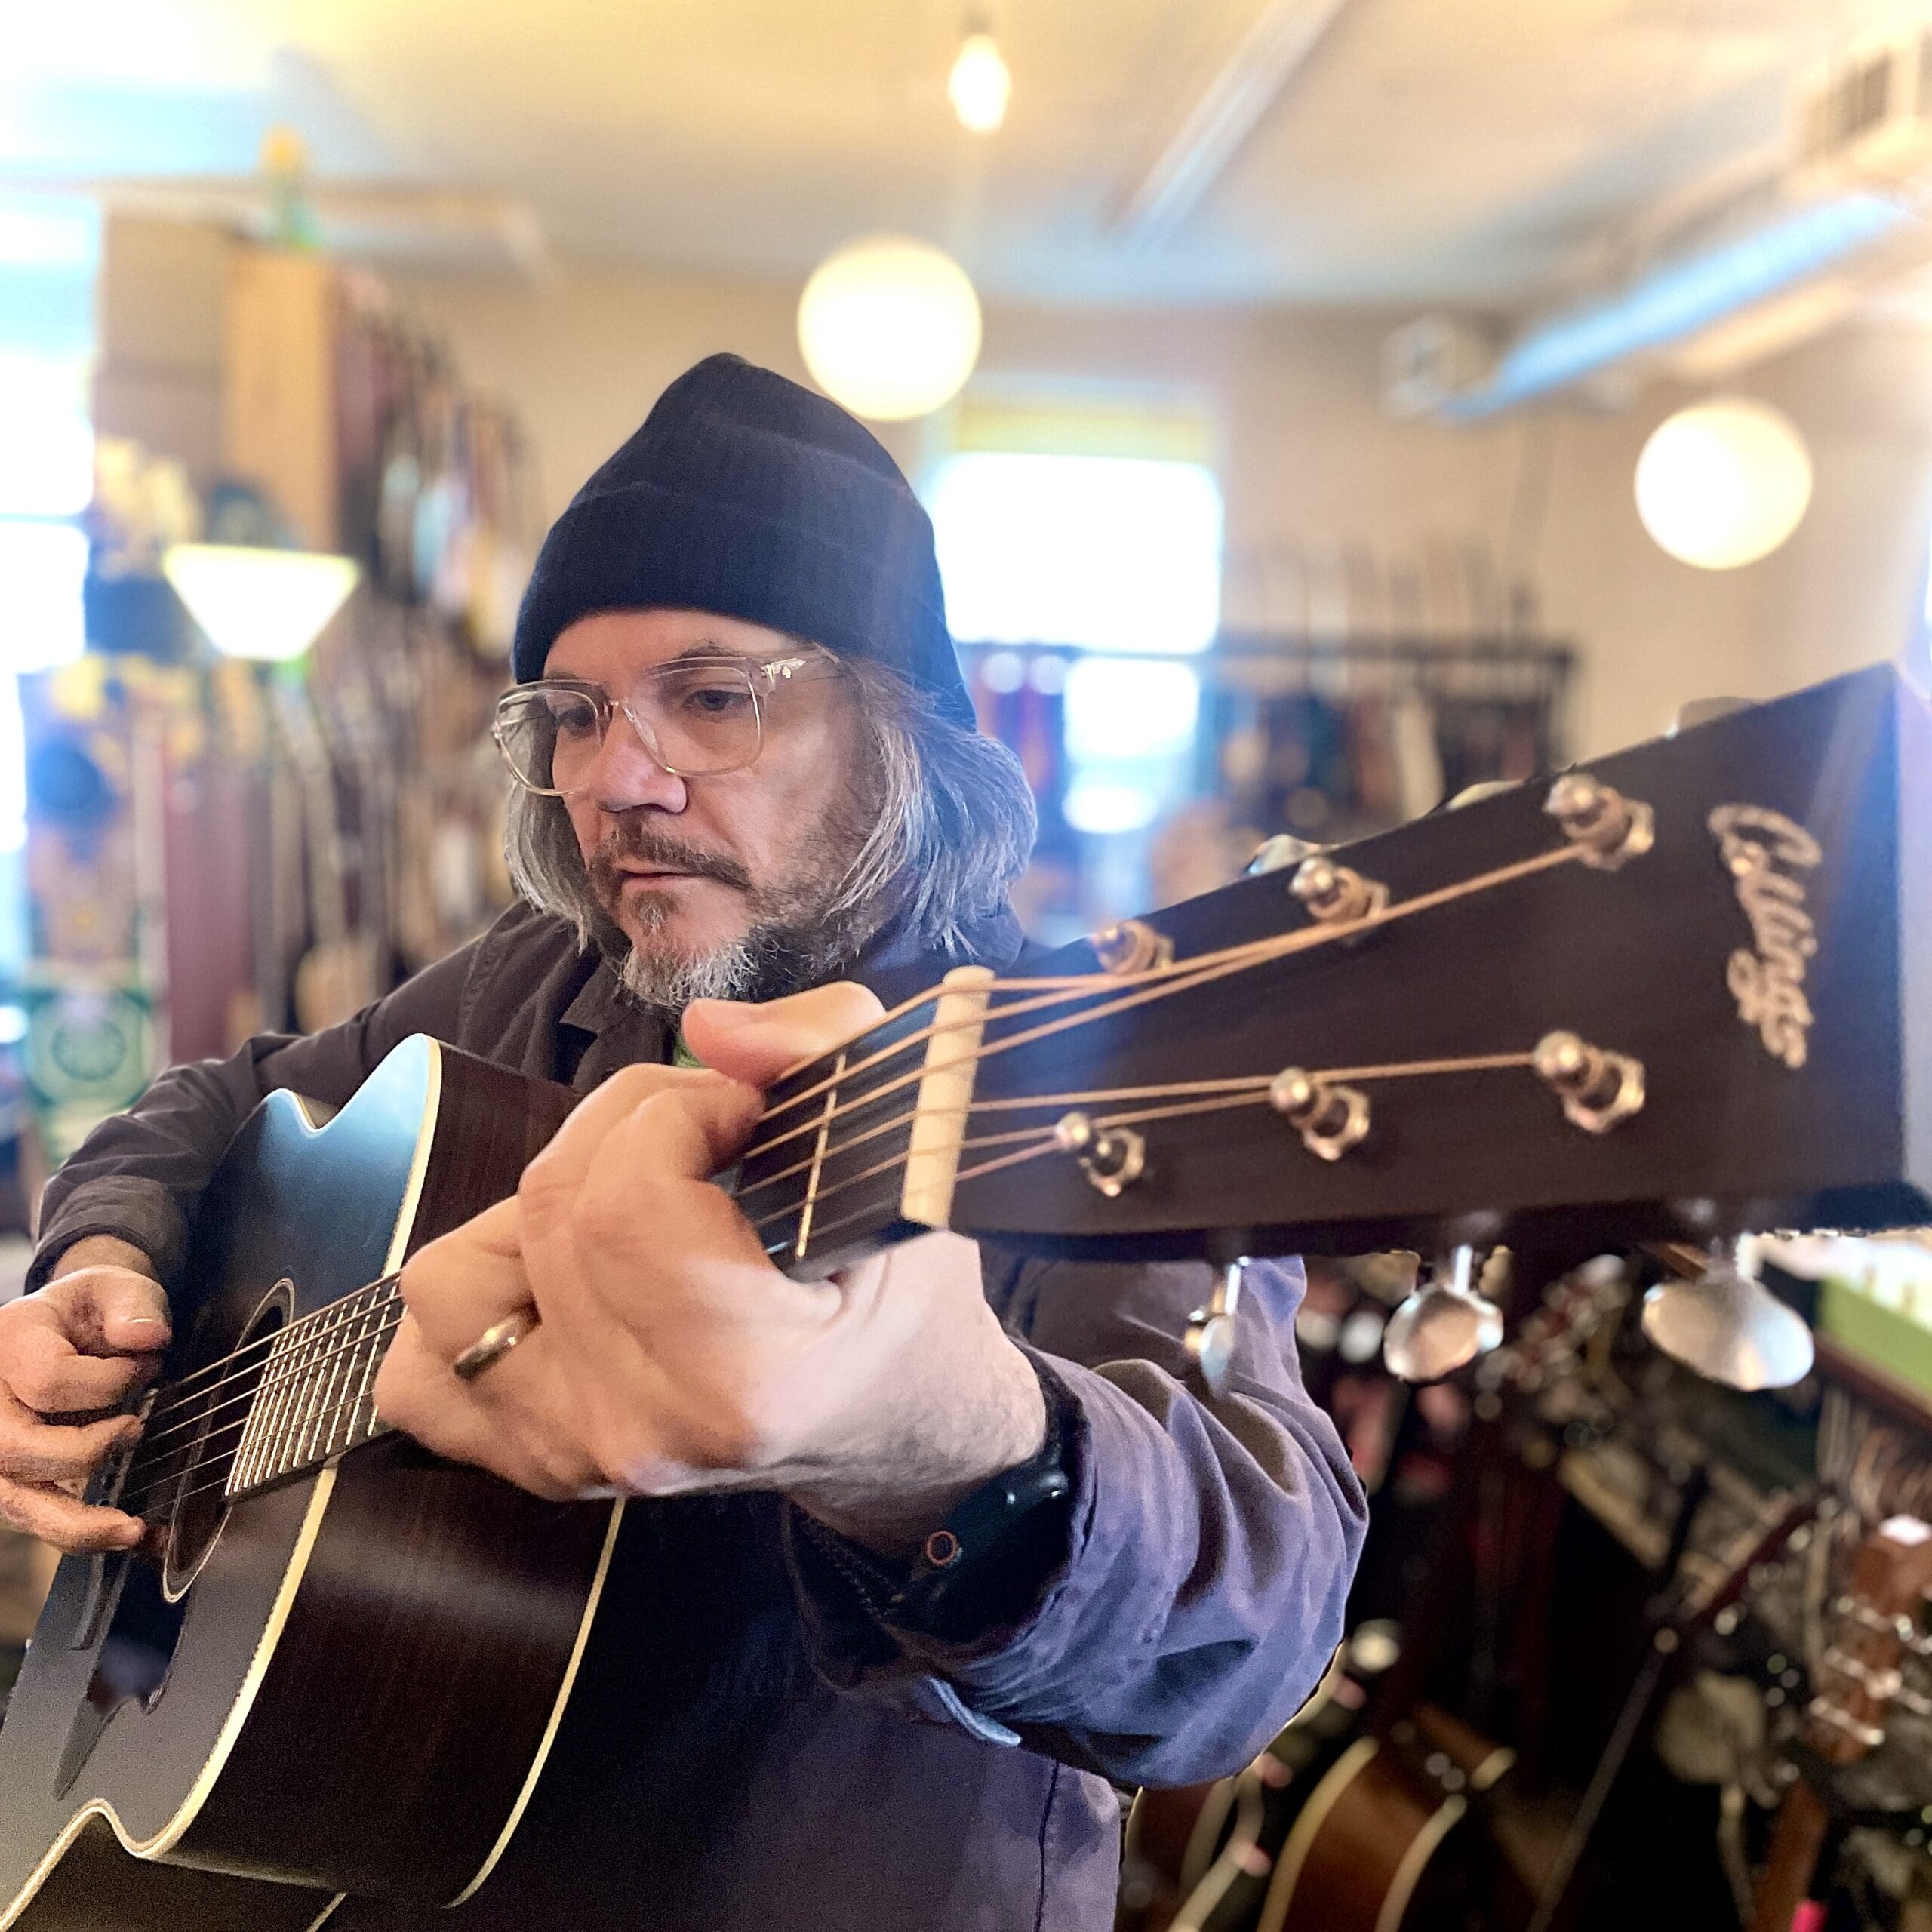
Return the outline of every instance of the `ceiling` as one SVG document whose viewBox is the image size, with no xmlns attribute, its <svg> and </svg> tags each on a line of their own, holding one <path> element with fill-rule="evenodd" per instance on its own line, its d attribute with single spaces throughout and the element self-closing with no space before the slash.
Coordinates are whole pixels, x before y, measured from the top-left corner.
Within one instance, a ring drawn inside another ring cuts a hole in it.
<svg viewBox="0 0 1932 1932">
<path fill-rule="evenodd" d="M 1791 82 L 1890 0 L 996 0 L 992 17 L 1015 78 L 1008 122 L 989 140 L 968 136 L 952 121 L 943 89 L 969 0 L 0 0 L 0 178 L 14 186 L 118 175 L 246 172 L 268 125 L 289 120 L 307 136 L 319 177 L 484 192 L 528 212 L 554 256 L 791 279 L 854 234 L 884 227 L 918 232 L 954 248 L 989 293 L 1029 300 L 1516 305 L 1545 297 L 1671 195 L 1723 168 L 1776 162 Z M 1302 11 L 1327 24 L 1180 219 L 1151 236 L 1122 227 L 1121 212 L 1202 101 L 1241 100 L 1243 38 Z"/>
</svg>

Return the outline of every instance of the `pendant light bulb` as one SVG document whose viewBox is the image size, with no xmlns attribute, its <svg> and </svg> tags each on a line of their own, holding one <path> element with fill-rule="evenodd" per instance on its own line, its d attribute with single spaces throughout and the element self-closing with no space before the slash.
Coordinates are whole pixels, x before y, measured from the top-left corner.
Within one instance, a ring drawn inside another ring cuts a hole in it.
<svg viewBox="0 0 1932 1932">
<path fill-rule="evenodd" d="M 948 96 L 961 125 L 973 133 L 987 135 L 998 130 L 1004 120 L 1012 91 L 1011 76 L 997 43 L 990 32 L 978 29 L 969 32 L 962 43 L 949 80 Z"/>
</svg>

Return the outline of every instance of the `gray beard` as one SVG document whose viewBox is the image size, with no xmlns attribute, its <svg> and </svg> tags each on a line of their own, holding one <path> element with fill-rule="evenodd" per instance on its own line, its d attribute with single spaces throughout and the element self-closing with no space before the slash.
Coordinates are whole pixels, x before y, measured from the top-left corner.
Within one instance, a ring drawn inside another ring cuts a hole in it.
<svg viewBox="0 0 1932 1932">
<path fill-rule="evenodd" d="M 577 876 L 580 918 L 602 954 L 616 968 L 622 989 L 639 1005 L 675 1023 L 691 1001 L 702 998 L 766 1001 L 826 983 L 850 967 L 884 922 L 890 908 L 877 903 L 854 906 L 844 899 L 844 884 L 864 838 L 864 801 L 857 800 L 832 812 L 799 841 L 801 869 L 790 878 L 769 884 L 755 883 L 734 862 L 700 853 L 646 820 L 626 824 Z M 632 902 L 641 936 L 634 943 L 608 909 L 620 886 L 616 861 L 624 856 L 654 857 L 710 873 L 746 898 L 752 922 L 740 938 L 705 952 L 669 952 L 651 941 L 669 923 L 674 909 L 670 895 L 645 891 Z"/>
<path fill-rule="evenodd" d="M 772 920 L 756 922 L 740 939 L 707 952 L 685 956 L 667 955 L 635 945 L 605 916 L 617 947 L 604 946 L 625 992 L 639 1004 L 674 1021 L 694 1000 L 710 998 L 764 1002 L 836 979 L 854 961 L 881 922 L 877 917 L 824 916 L 815 921 Z"/>
</svg>

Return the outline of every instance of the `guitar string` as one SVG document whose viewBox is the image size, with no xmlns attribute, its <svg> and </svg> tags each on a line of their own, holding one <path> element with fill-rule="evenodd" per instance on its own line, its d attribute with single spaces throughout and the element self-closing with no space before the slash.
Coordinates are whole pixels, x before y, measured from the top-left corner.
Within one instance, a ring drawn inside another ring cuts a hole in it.
<svg viewBox="0 0 1932 1932">
<path fill-rule="evenodd" d="M 401 1315 L 390 1315 L 395 1303 L 374 1305 L 358 1318 L 357 1331 L 327 1352 L 290 1364 L 270 1383 L 235 1396 L 217 1407 L 225 1409 L 238 1402 L 260 1402 L 275 1391 L 289 1389 L 330 1364 L 354 1353 L 399 1324 Z M 131 1481 L 137 1472 L 159 1466 L 232 1428 L 248 1421 L 257 1411 L 210 1431 L 208 1435 L 153 1454 L 158 1438 L 137 1440 L 125 1479 Z"/>
<path fill-rule="evenodd" d="M 844 1073 L 764 1111 L 759 1124 L 943 1032 L 985 1026 L 1091 994 L 1132 985 L 1136 989 L 1102 1003 L 1090 1012 L 1070 1014 L 982 1047 L 969 1057 L 971 1064 L 1051 1035 L 1300 952 L 1320 947 L 1588 854 L 1579 844 L 1567 843 L 1506 866 L 1403 900 L 1358 920 L 1309 927 L 1204 955 L 1180 968 L 1166 968 L 1137 975 L 1093 975 L 1061 980 L 995 982 L 993 989 L 1038 984 L 1078 989 L 1034 1001 L 1019 1001 L 992 1014 L 982 1011 L 960 1020 L 939 1023 L 848 1069 Z M 870 1104 L 922 1077 L 922 1068 L 840 1108 L 835 1102 L 824 1121 Z M 817 1117 L 798 1129 L 760 1143 L 750 1152 L 753 1156 L 822 1124 Z M 868 1031 L 940 997 L 937 992 L 905 1002 Z M 272 1335 L 197 1371 L 191 1382 L 274 1340 Z M 183 1384 L 171 1385 L 167 1412 L 180 1406 Z"/>
<path fill-rule="evenodd" d="M 333 1315 L 349 1300 L 376 1291 L 400 1278 L 392 1272 L 359 1287 L 342 1297 L 260 1337 L 257 1340 L 214 1360 L 156 1392 L 169 1398 L 166 1403 L 158 1401 L 150 1415 L 174 1406 L 183 1392 L 219 1370 L 230 1368 L 235 1361 L 273 1346 L 277 1340 Z"/>
<path fill-rule="evenodd" d="M 1333 1070 L 1311 1077 L 1335 1083 L 1495 1070 L 1516 1070 L 1534 1066 L 1534 1054 L 1522 1053 L 1475 1056 Z M 1210 1114 L 1266 1103 L 1271 1078 L 1252 1082 L 1252 1091 L 1224 1093 L 1166 1107 L 1149 1107 L 1103 1117 L 1094 1124 L 1101 1131 Z M 1019 1141 L 1034 1143 L 962 1171 L 958 1179 L 969 1180 L 1038 1158 L 1057 1147 L 1051 1130 L 1021 1130 L 989 1136 L 969 1137 L 961 1142 L 961 1149 L 1005 1145 Z M 364 1336 L 355 1338 L 334 1353 L 351 1352 L 399 1327 L 403 1316 L 398 1315 Z M 174 1499 L 177 1508 L 194 1496 L 226 1487 L 232 1473 L 189 1487 Z M 136 1494 L 142 1502 L 174 1482 L 184 1481 L 194 1472 L 192 1463 L 175 1474 L 163 1477 Z M 295 1441 L 328 1413 L 326 1400 L 320 1407 L 311 1404 L 297 1418 Z M 884 1164 L 852 1180 L 851 1185 L 906 1164 L 902 1161 Z M 821 1226 L 822 1235 L 866 1217 L 862 1214 L 840 1218 Z M 211 1437 L 247 1427 L 246 1416 L 211 1432 Z M 329 1460 L 355 1444 L 305 1460 L 297 1468 Z M 363 1390 L 349 1408 L 352 1417 L 368 1392 Z M 307 1366 L 306 1374 L 332 1358 L 326 1356 Z M 128 1499 L 117 1506 L 135 1514 Z M 1177 1083 L 1177 1086 L 1193 1088 L 1207 1083 Z M 1140 1089 L 1121 1091 L 1140 1094 L 1151 1090 Z M 334 1432 L 333 1421 L 324 1441 Z M 294 1474 L 294 1468 L 278 1475 Z"/>
<path fill-rule="evenodd" d="M 1588 848 L 1570 841 L 1445 887 L 1431 889 L 1353 920 L 1305 927 L 1129 975 L 1098 974 L 1046 980 L 998 980 L 986 989 L 989 998 L 1003 990 L 1040 985 L 1075 989 L 932 1025 L 770 1107 L 760 1118 L 761 1125 L 941 1033 L 986 1026 L 1055 1004 L 1126 988 L 1139 989 L 1131 1001 L 1103 1009 L 1109 1013 L 1164 990 L 1185 991 L 1241 970 L 1365 934 L 1421 912 L 1509 883 L 1560 864 L 1584 861 L 1592 856 Z M 944 996 L 943 985 L 900 1005 L 835 1051 L 844 1052 L 894 1020 Z M 817 1127 L 817 1117 L 782 1137 L 761 1143 L 760 1151 Z M 795 1064 L 780 1080 L 832 1057 L 823 1054 Z"/>
<path fill-rule="evenodd" d="M 1265 1094 L 1275 1076 L 1264 1075 L 1004 1098 L 952 1107 L 915 1109 L 844 1144 L 849 1148 L 889 1129 L 928 1117 L 1017 1111 L 1216 1094 L 1239 1097 L 1242 1105 Z M 215 1403 L 161 1432 L 143 1434 L 137 1454 L 149 1459 L 158 1443 L 206 1422 L 209 1417 L 240 1401 L 260 1402 L 270 1390 L 303 1380 L 344 1351 L 340 1349 L 315 1356 L 291 1347 L 288 1362 L 272 1364 L 255 1387 Z M 1431 1072 L 1477 1072 L 1529 1065 L 1530 1055 L 1507 1054 L 1317 1071 L 1309 1078 L 1324 1082 L 1363 1081 Z M 303 1340 L 303 1349 L 383 1312 L 380 1290 L 394 1294 L 396 1277 L 390 1276 L 329 1306 L 337 1310 L 373 1294 L 376 1297 Z M 881 1163 L 814 1193 L 819 1201 L 909 1164 L 909 1154 Z M 1051 1128 L 967 1137 L 959 1143 L 963 1151 L 1051 1136 Z M 1177 1116 L 1172 1109 L 1146 1113 L 1109 1115 L 1096 1123 L 1101 1130 Z M 759 1232 L 796 1211 L 789 1208 L 752 1222 Z M 211 1395 L 248 1378 L 253 1370 L 232 1377 L 205 1394 Z M 359 1347 L 367 1334 L 350 1338 L 349 1348 Z M 293 1327 L 277 1331 L 278 1336 L 294 1334 Z"/>
<path fill-rule="evenodd" d="M 334 1359 L 337 1350 L 313 1356 L 292 1349 L 287 1361 L 271 1360 L 262 1365 L 261 1380 L 251 1389 L 198 1411 L 196 1414 L 157 1432 L 145 1427 L 140 1444 L 145 1452 L 168 1437 L 193 1428 L 237 1401 L 261 1400 L 269 1391 L 304 1376 L 318 1364 Z M 386 1311 L 380 1296 L 318 1332 L 303 1345 L 307 1347 Z M 223 1389 L 248 1380 L 256 1371 L 252 1369 L 229 1377 L 206 1393 L 218 1395 Z"/>
<path fill-rule="evenodd" d="M 1084 1023 L 1091 1020 L 1103 1018 L 1118 1010 L 1123 1003 L 1138 1004 L 1149 995 L 1158 998 L 1187 989 L 1193 983 L 1195 975 L 1189 974 L 1185 983 L 1166 984 L 1149 988 L 1125 1002 L 1117 1000 L 1111 1004 L 1101 1007 L 1092 1013 L 1069 1015 L 1052 1027 L 1051 1031 L 1063 1030 L 1066 1026 Z M 888 1094 L 912 1083 L 922 1076 L 922 1068 L 882 1088 L 875 1089 L 860 1100 L 849 1103 L 843 1108 L 835 1106 L 829 1113 L 809 1121 L 798 1132 L 816 1131 L 821 1124 L 821 1118 L 826 1122 L 869 1105 L 875 1104 Z M 941 1031 L 952 1030 L 949 1025 L 946 1026 L 937 1026 L 905 1043 L 903 1047 L 891 1049 L 869 1062 L 861 1062 L 838 1082 L 829 1083 L 835 1086 L 850 1078 L 852 1073 L 860 1071 L 867 1065 L 877 1064 L 882 1059 L 891 1057 Z M 225 1358 L 198 1372 L 195 1377 L 186 1379 L 189 1381 L 198 1380 L 216 1367 L 236 1360 L 260 1347 L 272 1346 L 276 1336 L 288 1331 L 285 1329 L 279 1331 L 244 1349 L 235 1351 L 232 1355 Z M 996 1048 L 974 1056 L 974 1060 L 989 1057 L 995 1051 L 1002 1051 L 1009 1047 L 1024 1044 L 1035 1037 L 1044 1037 L 1038 1029 L 1012 1039 L 997 1043 Z M 1330 937 L 1343 936 L 1342 929 L 1315 928 L 1288 937 L 1304 940 L 1308 939 L 1325 940 Z M 793 1137 L 792 1134 L 779 1136 L 775 1141 L 759 1143 L 740 1158 L 740 1165 L 744 1160 L 755 1158 L 768 1151 L 771 1146 Z M 185 1383 L 171 1385 L 168 1392 L 169 1399 L 152 1414 L 164 1411 L 171 1414 L 180 1405 L 180 1392 Z M 1104 987 L 1117 988 L 1124 982 L 1122 979 L 1105 975 L 1093 976 L 1093 980 L 1084 983 L 1096 983 Z M 906 1003 L 895 1011 L 902 1012 L 915 1008 L 919 1004 L 930 1002 L 930 998 L 926 1001 L 915 1001 Z M 777 1109 L 768 1110 L 761 1118 L 760 1124 L 774 1112 L 782 1111 L 795 1102 L 789 1100 Z M 1222 977 L 1226 971 L 1243 970 L 1240 966 L 1223 968 L 1222 972 L 1213 977 Z M 214 1389 L 202 1392 L 211 1395 L 218 1392 L 223 1383 L 217 1383 Z M 1022 1002 L 1021 1011 L 1035 1010 L 1032 1004 Z M 1011 1017 L 1011 1008 L 996 1017 Z M 1253 951 L 1255 948 L 1227 949 L 1231 953 L 1237 950 Z M 1171 980 L 1177 979 L 1179 976 L 1170 973 L 1166 977 Z M 825 1085 L 822 1085 L 817 1091 L 826 1091 Z M 1133 976 L 1137 979 L 1143 976 Z M 291 1328 L 297 1324 L 288 1324 Z"/>
<path fill-rule="evenodd" d="M 187 1460 L 174 1469 L 149 1475 L 143 1481 L 131 1487 L 134 1470 L 131 1464 L 118 1499 L 106 1506 L 119 1508 L 131 1514 L 140 1514 L 134 1504 L 144 1502 L 195 1473 L 198 1464 Z M 300 1441 L 303 1432 L 327 1415 L 330 1404 L 325 1401 L 321 1406 L 310 1405 L 294 1417 L 278 1422 L 278 1429 L 288 1429 L 291 1419 L 296 1427 L 289 1441 L 278 1446 L 281 1453 Z M 217 1438 L 247 1428 L 253 1417 L 245 1415 L 223 1424 L 179 1450 L 168 1452 L 171 1457 L 192 1456 Z M 339 1349 L 334 1355 L 352 1354 L 368 1343 L 385 1339 L 400 1327 L 403 1317 L 398 1314 Z M 201 1484 L 186 1492 L 187 1496 L 203 1493 L 208 1487 L 226 1487 L 232 1469 L 212 1484 Z M 346 1406 L 346 1413 L 352 1417 L 369 1393 L 365 1387 Z M 345 1410 L 337 1403 L 331 1423 L 339 1423 Z M 323 1456 L 304 1458 L 303 1467 L 311 1460 L 326 1460 L 339 1450 Z M 217 1452 L 218 1457 L 230 1454 L 225 1450 Z"/>
<path fill-rule="evenodd" d="M 158 1391 L 156 1401 L 143 1420 L 150 1423 L 164 1414 L 171 1414 L 190 1398 L 183 1393 L 218 1369 L 230 1371 L 209 1389 L 196 1391 L 192 1400 L 218 1393 L 220 1389 L 254 1371 L 254 1366 L 237 1371 L 233 1364 L 260 1352 L 272 1349 L 278 1343 L 296 1346 L 321 1338 L 346 1321 L 355 1319 L 365 1311 L 349 1309 L 349 1304 L 364 1297 L 377 1297 L 399 1282 L 399 1272 L 390 1272 L 275 1329 Z"/>
<path fill-rule="evenodd" d="M 1278 1075 L 1263 1075 L 1126 1088 L 972 1100 L 956 1106 L 919 1106 L 843 1140 L 835 1152 L 841 1155 L 897 1128 L 909 1125 L 922 1118 L 998 1111 L 1029 1111 L 1050 1107 L 1073 1108 L 1130 1100 L 1247 1091 L 1270 1087 Z M 1312 1072 L 1308 1077 L 1321 1081 L 1346 1082 L 1386 1078 L 1426 1067 L 1429 1070 L 1485 1071 L 1531 1063 L 1531 1056 L 1501 1054 L 1434 1063 L 1405 1063 Z M 750 1193 L 808 1171 L 815 1163 L 807 1159 L 737 1190 L 733 1197 L 740 1205 Z M 850 1111 L 858 1112 L 865 1103 L 854 1103 Z M 829 1189 L 814 1195 L 815 1200 L 825 1198 Z M 962 1146 L 986 1144 L 983 1141 L 961 1143 Z"/>
<path fill-rule="evenodd" d="M 1312 1073 L 1311 1079 L 1334 1083 L 1440 1074 L 1527 1068 L 1534 1066 L 1534 1054 L 1525 1052 Z M 961 1171 L 955 1177 L 955 1185 L 1060 1149 L 1054 1127 L 961 1140 L 961 1149 L 1031 1140 L 1036 1143 L 996 1160 Z M 1098 1118 L 1092 1124 L 1098 1131 L 1265 1103 L 1272 1077 L 1254 1091 L 1174 1107 Z M 857 1186 L 907 1165 L 909 1155 L 879 1164 L 838 1184 L 838 1188 Z M 866 1210 L 814 1226 L 814 1238 L 866 1218 Z M 788 1211 L 753 1224 L 761 1232 L 786 1217 Z M 792 1244 L 789 1238 L 765 1247 L 767 1254 L 778 1254 Z M 834 1187 L 820 1194 L 821 1201 L 838 1189 Z"/>
</svg>

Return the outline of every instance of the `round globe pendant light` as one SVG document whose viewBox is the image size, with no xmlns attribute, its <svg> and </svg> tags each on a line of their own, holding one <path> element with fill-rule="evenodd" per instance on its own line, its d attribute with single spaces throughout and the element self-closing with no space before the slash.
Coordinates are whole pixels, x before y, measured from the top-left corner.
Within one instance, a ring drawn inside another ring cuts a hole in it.
<svg viewBox="0 0 1932 1932">
<path fill-rule="evenodd" d="M 810 277 L 800 302 L 798 331 L 804 361 L 815 383 L 856 414 L 875 420 L 901 420 L 924 415 L 946 404 L 961 389 L 977 361 L 981 341 L 981 315 L 977 296 L 963 269 L 943 251 L 918 240 L 883 235 L 853 242 L 826 259 Z"/>
<path fill-rule="evenodd" d="M 1637 463 L 1635 488 L 1639 516 L 1651 537 L 1670 555 L 1700 568 L 1725 569 L 1752 563 L 1779 547 L 1801 521 L 1811 497 L 1813 468 L 1800 432 L 1780 411 L 1762 402 L 1733 396 L 1714 399 L 1669 416 L 1649 437 Z"/>
</svg>

